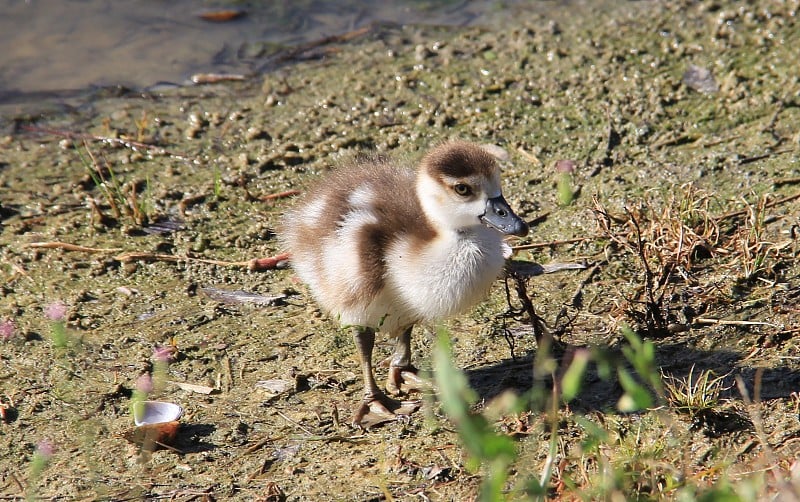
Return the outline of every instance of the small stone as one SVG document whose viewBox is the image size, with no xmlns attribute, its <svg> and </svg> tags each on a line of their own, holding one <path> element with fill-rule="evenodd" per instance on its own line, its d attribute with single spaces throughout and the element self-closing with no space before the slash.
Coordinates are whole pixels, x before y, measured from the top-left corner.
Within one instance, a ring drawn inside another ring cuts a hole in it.
<svg viewBox="0 0 800 502">
<path fill-rule="evenodd" d="M 422 61 L 433 55 L 433 54 L 428 48 L 421 44 L 418 44 L 415 49 L 415 61 Z"/>
<path fill-rule="evenodd" d="M 236 166 L 240 168 L 241 169 L 245 169 L 249 166 L 250 162 L 247 153 L 241 152 L 236 158 Z"/>
<path fill-rule="evenodd" d="M 283 156 L 284 163 L 288 166 L 292 166 L 301 164 L 305 161 L 304 156 L 296 152 L 291 151 L 287 151 Z"/>
<path fill-rule="evenodd" d="M 129 116 L 128 111 L 126 110 L 114 110 L 110 115 L 111 120 L 116 121 L 121 121 L 126 120 Z"/>
<path fill-rule="evenodd" d="M 271 140 L 271 137 L 268 132 L 259 127 L 251 126 L 246 130 L 245 135 L 245 139 L 249 141 L 258 140 Z"/>
<path fill-rule="evenodd" d="M 690 64 L 683 76 L 682 81 L 688 87 L 696 91 L 703 93 L 714 93 L 718 91 L 719 87 L 711 71 L 705 68 Z"/>
</svg>

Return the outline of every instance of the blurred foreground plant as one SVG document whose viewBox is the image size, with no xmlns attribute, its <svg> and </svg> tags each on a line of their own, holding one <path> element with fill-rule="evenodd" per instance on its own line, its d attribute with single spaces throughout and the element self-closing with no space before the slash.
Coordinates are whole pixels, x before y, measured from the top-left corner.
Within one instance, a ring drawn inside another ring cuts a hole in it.
<svg viewBox="0 0 800 502">
<path fill-rule="evenodd" d="M 147 401 L 149 395 L 153 390 L 153 382 L 150 374 L 144 373 L 138 377 L 131 398 L 131 412 L 133 417 L 140 416 L 144 410 L 144 401 Z"/>
<path fill-rule="evenodd" d="M 53 344 L 56 348 L 66 348 L 68 344 L 69 340 L 66 328 L 66 319 L 67 307 L 62 301 L 57 301 L 45 307 L 44 314 L 51 322 L 51 333 Z"/>
<path fill-rule="evenodd" d="M 468 468 L 474 471 L 483 466 L 486 471 L 482 482 L 479 500 L 488 502 L 502 500 L 503 489 L 508 476 L 508 469 L 517 456 L 515 444 L 510 437 L 495 433 L 488 421 L 483 415 L 472 413 L 471 408 L 477 401 L 477 394 L 469 387 L 466 377 L 463 372 L 455 367 L 452 362 L 452 354 L 447 331 L 440 327 L 437 331 L 437 344 L 433 354 L 436 381 L 444 411 L 455 424 L 462 442 L 469 453 Z"/>
<path fill-rule="evenodd" d="M 689 438 L 673 436 L 677 430 L 667 407 L 652 408 L 657 403 L 671 404 L 667 392 L 677 384 L 669 382 L 666 389 L 656 363 L 654 345 L 626 327 L 622 330 L 628 343 L 622 347 L 623 360 L 602 349 L 577 349 L 558 378 L 553 374 L 552 392 L 546 403 L 532 393 L 518 397 L 505 408 L 516 410 L 537 408 L 544 411 L 544 430 L 528 432 L 531 443 L 518 450 L 515 439 L 499 431 L 487 414 L 473 411 L 480 398 L 469 386 L 465 374 L 453 365 L 448 334 L 444 328 L 439 328 L 433 359 L 435 379 L 442 408 L 455 427 L 468 456 L 466 467 L 473 471 L 481 470 L 482 477 L 478 501 L 499 502 L 506 500 L 546 500 L 563 497 L 576 500 L 653 500 L 658 499 L 747 501 L 747 494 L 768 489 L 750 477 L 743 477 L 734 485 L 726 475 L 724 455 L 709 468 L 703 468 L 701 472 L 718 472 L 716 479 L 689 473 L 680 463 L 680 444 Z M 616 407 L 623 413 L 616 415 L 611 412 L 577 415 L 558 409 L 559 404 L 569 402 L 580 394 L 587 369 L 595 364 L 599 375 L 603 379 L 617 378 L 624 392 Z M 702 377 L 706 397 L 716 391 L 720 381 L 708 375 Z M 514 486 L 509 486 L 510 472 L 518 475 Z M 537 476 L 531 461 L 542 463 Z M 543 437 L 547 438 L 546 457 L 541 443 Z M 581 438 L 577 445 L 567 446 L 577 436 Z M 534 459 L 528 457 L 531 448 L 537 453 Z"/>
<path fill-rule="evenodd" d="M 165 346 L 158 346 L 153 350 L 152 359 L 152 373 L 144 373 L 139 376 L 136 382 L 131 399 L 131 412 L 134 417 L 139 415 L 143 410 L 143 402 L 148 400 L 152 394 L 159 394 L 164 391 L 168 378 L 169 365 L 173 360 L 177 350 L 174 345 L 167 345 Z"/>
<path fill-rule="evenodd" d="M 573 187 L 573 177 L 575 170 L 575 162 L 570 160 L 560 160 L 556 162 L 555 170 L 557 174 L 557 192 L 559 204 L 562 206 L 570 206 L 576 197 L 576 193 Z"/>
<path fill-rule="evenodd" d="M 664 395 L 663 384 L 655 360 L 655 346 L 651 341 L 643 340 L 630 328 L 624 327 L 621 331 L 629 344 L 621 348 L 624 356 L 633 367 L 645 384 L 639 383 L 629 371 L 621 365 L 617 368 L 618 378 L 624 392 L 617 405 L 620 411 L 629 412 L 644 410 L 653 406 L 654 402 L 651 390 L 655 391 L 657 398 L 662 399 Z"/>
<path fill-rule="evenodd" d="M 42 474 L 47 467 L 55 451 L 55 447 L 53 443 L 46 439 L 40 441 L 37 445 L 30 463 L 30 470 L 27 483 L 26 500 L 34 500 L 37 498 L 35 494 L 38 482 Z"/>
</svg>

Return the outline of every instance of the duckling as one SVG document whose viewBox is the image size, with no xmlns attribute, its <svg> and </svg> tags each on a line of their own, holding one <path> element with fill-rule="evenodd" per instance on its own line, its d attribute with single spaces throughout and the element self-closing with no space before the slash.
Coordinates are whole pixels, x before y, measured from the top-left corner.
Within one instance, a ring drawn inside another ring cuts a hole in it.
<svg viewBox="0 0 800 502">
<path fill-rule="evenodd" d="M 410 335 L 415 324 L 440 320 L 464 312 L 487 295 L 493 281 L 502 273 L 508 248 L 503 236 L 525 236 L 529 226 L 514 213 L 502 195 L 499 167 L 493 156 L 479 146 L 458 140 L 442 143 L 425 154 L 416 170 L 399 165 L 383 156 L 362 156 L 331 172 L 286 213 L 282 222 L 281 238 L 293 268 L 323 310 L 346 327 L 350 327 L 360 356 L 365 394 L 352 423 L 366 427 L 412 413 L 419 407 L 419 401 L 400 401 L 389 397 L 377 386 L 373 370 L 372 356 L 376 331 L 395 339 L 395 349 L 390 359 L 386 391 L 397 397 L 426 387 L 411 362 Z"/>
</svg>

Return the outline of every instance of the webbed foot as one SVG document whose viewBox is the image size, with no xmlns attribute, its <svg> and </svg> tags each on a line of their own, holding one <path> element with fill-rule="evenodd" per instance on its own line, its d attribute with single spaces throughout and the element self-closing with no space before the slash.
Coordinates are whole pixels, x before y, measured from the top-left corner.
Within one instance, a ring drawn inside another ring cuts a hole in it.
<svg viewBox="0 0 800 502">
<path fill-rule="evenodd" d="M 368 429 L 383 423 L 401 419 L 409 415 L 421 407 L 421 401 L 417 400 L 401 401 L 392 399 L 382 393 L 371 398 L 365 398 L 356 412 L 353 418 L 353 425 L 362 427 Z"/>
<path fill-rule="evenodd" d="M 402 395 L 406 395 L 412 392 L 421 391 L 428 391 L 432 389 L 432 385 L 417 374 L 417 369 L 412 366 L 404 367 L 394 366 L 390 366 L 389 373 L 385 387 L 389 394 L 396 396 Z"/>
</svg>

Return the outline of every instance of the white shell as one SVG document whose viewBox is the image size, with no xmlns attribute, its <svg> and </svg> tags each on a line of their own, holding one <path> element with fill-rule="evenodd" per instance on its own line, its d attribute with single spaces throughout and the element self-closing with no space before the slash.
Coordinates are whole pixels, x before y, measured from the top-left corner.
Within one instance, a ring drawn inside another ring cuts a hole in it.
<svg viewBox="0 0 800 502">
<path fill-rule="evenodd" d="M 143 401 L 133 406 L 133 412 L 135 425 L 138 426 L 175 421 L 181 417 L 183 410 L 179 405 L 170 402 L 150 401 Z"/>
</svg>

